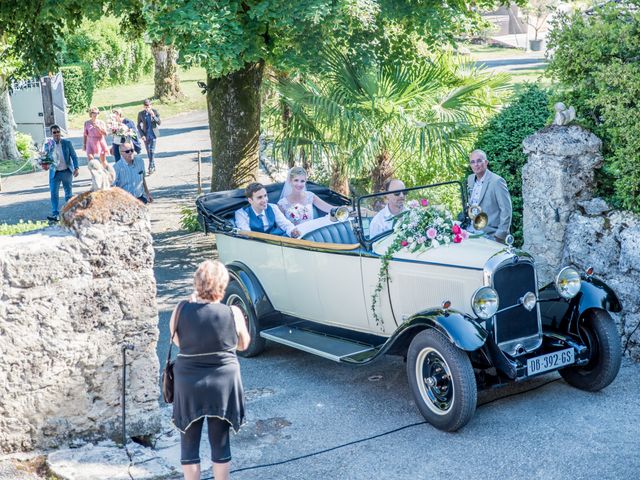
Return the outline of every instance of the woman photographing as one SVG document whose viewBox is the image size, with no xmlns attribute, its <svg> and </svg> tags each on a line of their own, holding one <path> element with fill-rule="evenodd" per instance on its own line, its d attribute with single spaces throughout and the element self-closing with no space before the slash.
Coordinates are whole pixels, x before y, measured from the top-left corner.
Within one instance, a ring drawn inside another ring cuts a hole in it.
<svg viewBox="0 0 640 480">
<path fill-rule="evenodd" d="M 203 424 L 206 417 L 213 464 L 213 475 L 216 480 L 228 480 L 229 476 L 231 455 L 230 451 L 229 426 L 237 432 L 244 419 L 244 397 L 236 351 L 247 349 L 250 339 L 244 317 L 238 307 L 230 307 L 221 303 L 229 280 L 229 275 L 225 266 L 218 261 L 204 261 L 198 268 L 194 277 L 195 292 L 188 302 L 182 302 L 174 311 L 169 324 L 174 343 L 181 348 L 174 365 L 174 385 L 173 422 L 181 433 L 181 462 L 185 480 L 199 480 L 201 471 L 199 449 Z"/>
</svg>

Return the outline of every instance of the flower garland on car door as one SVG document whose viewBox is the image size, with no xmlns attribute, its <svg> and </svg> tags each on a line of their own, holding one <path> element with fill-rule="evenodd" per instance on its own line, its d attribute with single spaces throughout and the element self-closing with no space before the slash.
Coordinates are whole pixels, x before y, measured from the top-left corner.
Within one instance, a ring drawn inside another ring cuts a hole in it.
<svg viewBox="0 0 640 480">
<path fill-rule="evenodd" d="M 389 263 L 394 254 L 404 249 L 411 253 L 424 251 L 442 246 L 460 243 L 470 237 L 469 233 L 461 228 L 459 222 L 454 221 L 452 216 L 448 211 L 430 205 L 427 199 L 422 198 L 420 201 L 414 200 L 407 202 L 407 210 L 399 215 L 394 225 L 395 238 L 381 258 L 381 263 L 376 287 L 372 296 L 372 313 L 378 327 L 382 327 L 382 320 L 377 313 L 377 304 L 384 285 L 389 279 Z"/>
</svg>

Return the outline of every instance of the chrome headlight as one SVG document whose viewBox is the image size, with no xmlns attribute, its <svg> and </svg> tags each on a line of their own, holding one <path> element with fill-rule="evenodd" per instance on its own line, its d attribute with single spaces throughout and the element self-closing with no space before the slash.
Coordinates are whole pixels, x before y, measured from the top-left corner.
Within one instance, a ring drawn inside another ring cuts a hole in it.
<svg viewBox="0 0 640 480">
<path fill-rule="evenodd" d="M 488 319 L 495 315 L 499 307 L 499 301 L 497 292 L 493 288 L 485 286 L 478 289 L 473 295 L 471 301 L 471 305 L 474 312 L 478 317 L 484 320 Z"/>
<path fill-rule="evenodd" d="M 572 298 L 580 292 L 581 284 L 581 279 L 578 272 L 575 268 L 567 266 L 561 269 L 557 275 L 555 281 L 555 286 L 557 291 L 563 298 L 568 299 Z"/>
</svg>

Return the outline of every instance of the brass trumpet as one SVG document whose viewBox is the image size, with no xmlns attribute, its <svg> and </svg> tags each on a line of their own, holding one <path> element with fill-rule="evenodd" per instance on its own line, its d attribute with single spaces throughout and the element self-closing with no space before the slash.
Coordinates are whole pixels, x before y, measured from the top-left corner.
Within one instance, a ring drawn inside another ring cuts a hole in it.
<svg viewBox="0 0 640 480">
<path fill-rule="evenodd" d="M 486 213 L 482 211 L 481 207 L 478 205 L 469 205 L 467 212 L 468 216 L 475 230 L 480 231 L 486 227 L 488 223 L 488 217 Z"/>
</svg>

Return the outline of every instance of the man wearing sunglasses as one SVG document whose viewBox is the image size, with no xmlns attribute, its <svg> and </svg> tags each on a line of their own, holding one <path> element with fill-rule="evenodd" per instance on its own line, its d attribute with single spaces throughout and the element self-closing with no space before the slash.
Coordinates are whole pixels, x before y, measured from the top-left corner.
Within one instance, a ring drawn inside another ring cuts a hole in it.
<svg viewBox="0 0 640 480">
<path fill-rule="evenodd" d="M 70 140 L 61 139 L 61 128 L 57 125 L 52 125 L 50 129 L 53 141 L 49 141 L 44 145 L 44 152 L 54 160 L 49 170 L 49 180 L 52 214 L 46 218 L 51 222 L 57 222 L 59 219 L 59 193 L 60 185 L 62 184 L 65 196 L 65 202 L 68 202 L 72 195 L 72 184 L 73 178 L 78 176 L 79 170 L 77 155 Z"/>
<path fill-rule="evenodd" d="M 132 143 L 124 143 L 119 146 L 122 159 L 115 163 L 114 168 L 116 174 L 116 178 L 113 185 L 121 188 L 126 191 L 145 204 L 153 202 L 152 196 L 146 184 L 144 163 L 142 159 L 139 155 L 135 155 L 135 151 Z"/>
<path fill-rule="evenodd" d="M 394 192 L 386 195 L 387 205 L 374 216 L 370 224 L 369 231 L 369 238 L 373 238 L 382 233 L 393 229 L 393 223 L 396 216 L 404 211 L 405 196 L 405 192 L 396 190 L 405 189 L 405 185 L 401 180 L 391 178 L 384 183 L 384 191 Z"/>
</svg>

